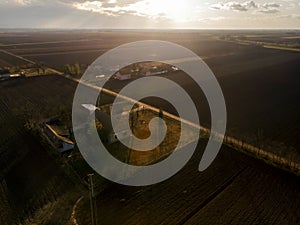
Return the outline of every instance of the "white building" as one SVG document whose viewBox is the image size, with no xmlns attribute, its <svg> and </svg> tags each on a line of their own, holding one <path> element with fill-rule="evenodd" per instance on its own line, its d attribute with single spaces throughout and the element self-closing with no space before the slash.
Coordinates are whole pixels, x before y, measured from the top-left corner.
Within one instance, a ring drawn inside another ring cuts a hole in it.
<svg viewBox="0 0 300 225">
<path fill-rule="evenodd" d="M 49 139 L 52 143 L 57 149 L 58 151 L 62 153 L 74 149 L 75 144 L 74 142 L 70 140 L 70 135 L 69 131 L 65 129 L 58 125 L 45 123 L 44 126 L 44 132 Z"/>
<path fill-rule="evenodd" d="M 131 79 L 131 74 L 129 73 L 124 73 L 118 72 L 117 74 L 116 72 L 115 78 L 119 80 L 127 80 Z"/>
</svg>

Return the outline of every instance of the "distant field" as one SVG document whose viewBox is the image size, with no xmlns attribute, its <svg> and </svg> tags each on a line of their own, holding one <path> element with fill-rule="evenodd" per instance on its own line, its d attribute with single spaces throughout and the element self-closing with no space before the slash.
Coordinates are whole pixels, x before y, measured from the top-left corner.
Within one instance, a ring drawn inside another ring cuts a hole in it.
<svg viewBox="0 0 300 225">
<path fill-rule="evenodd" d="M 161 40 L 170 41 L 181 44 L 187 47 L 192 48 L 196 44 L 198 52 L 200 56 L 208 56 L 222 54 L 234 51 L 234 44 L 225 45 L 219 42 L 211 42 L 210 38 L 207 34 L 170 32 L 162 33 L 148 33 L 134 32 L 130 33 L 120 32 L 97 32 L 93 33 L 75 32 L 68 34 L 62 32 L 42 33 L 44 32 L 28 33 L 24 33 L 24 39 L 21 39 L 21 34 L 16 34 L 16 36 L 0 36 L 0 42 L 2 45 L 0 48 L 10 51 L 15 54 L 20 55 L 35 61 L 45 63 L 56 68 L 61 68 L 66 64 L 82 63 L 89 64 L 93 62 L 98 56 L 111 49 L 120 45 L 135 41 L 146 40 Z"/>
<path fill-rule="evenodd" d="M 10 67 L 26 65 L 29 63 L 23 60 L 13 56 L 1 51 L 1 48 L 0 51 L 0 67 Z"/>
</svg>

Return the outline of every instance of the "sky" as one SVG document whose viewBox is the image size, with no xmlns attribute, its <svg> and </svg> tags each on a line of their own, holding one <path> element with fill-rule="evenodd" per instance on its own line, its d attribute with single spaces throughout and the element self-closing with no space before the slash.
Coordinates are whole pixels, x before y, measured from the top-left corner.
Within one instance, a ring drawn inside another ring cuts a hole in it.
<svg viewBox="0 0 300 225">
<path fill-rule="evenodd" d="M 25 28 L 64 29 L 170 29 L 286 29 L 300 29 L 300 0 L 275 0 L 271 1 L 263 0 L 236 0 L 232 1 L 208 0 L 95 0 L 88 1 L 84 0 L 0 0 L 0 28 Z"/>
</svg>

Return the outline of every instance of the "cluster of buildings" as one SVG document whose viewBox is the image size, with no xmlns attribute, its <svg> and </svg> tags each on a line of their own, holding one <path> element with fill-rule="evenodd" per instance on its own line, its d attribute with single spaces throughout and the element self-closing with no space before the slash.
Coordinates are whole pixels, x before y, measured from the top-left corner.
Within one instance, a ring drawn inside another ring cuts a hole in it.
<svg viewBox="0 0 300 225">
<path fill-rule="evenodd" d="M 63 153 L 74 149 L 75 144 L 72 140 L 72 129 L 68 129 L 65 124 L 63 120 L 59 117 L 54 117 L 56 118 L 51 118 L 44 121 L 42 127 L 43 133 L 47 138 L 50 143 L 61 153 Z M 107 105 L 100 108 L 90 104 L 83 104 L 82 106 L 86 109 L 90 111 L 91 113 L 95 113 L 95 119 L 101 123 L 102 127 L 102 131 L 104 131 L 104 136 L 101 137 L 103 142 L 106 144 L 111 144 L 119 141 L 120 140 L 128 138 L 131 134 L 130 130 L 120 130 L 116 133 L 114 130 L 111 123 L 111 105 Z M 117 114 L 115 119 L 116 119 L 125 123 L 129 122 L 121 118 L 129 114 L 138 114 L 137 112 L 145 109 L 141 106 L 130 111 L 130 110 Z M 75 130 L 85 128 L 90 124 L 84 124 L 83 127 L 76 127 Z"/>
<path fill-rule="evenodd" d="M 147 76 L 162 75 L 171 72 L 180 70 L 177 67 L 169 65 L 165 65 L 163 66 L 158 66 L 146 67 L 143 69 L 131 70 L 130 68 L 126 68 L 119 71 L 114 75 L 114 78 L 118 80 L 128 80 L 134 78 L 135 75 L 137 74 L 141 76 Z"/>
<path fill-rule="evenodd" d="M 114 130 L 111 120 L 114 119 L 120 122 L 119 123 L 120 128 L 121 127 L 126 127 L 125 124 L 129 122 L 125 119 L 128 117 L 128 114 L 131 119 L 138 119 L 138 116 L 139 112 L 143 111 L 145 107 L 141 106 L 136 107 L 133 109 L 127 109 L 128 105 L 125 103 L 120 103 L 121 105 L 122 111 L 118 112 L 112 117 L 111 113 L 111 109 L 112 105 L 110 104 L 102 106 L 100 108 L 95 106 L 91 104 L 83 104 L 82 106 L 89 111 L 92 116 L 95 112 L 95 116 L 94 118 L 102 124 L 101 130 L 105 132 L 103 136 L 101 136 L 102 140 L 105 144 L 111 144 L 130 137 L 132 131 L 124 129 L 117 131 Z M 83 126 L 84 127 L 79 127 L 75 128 L 75 130 L 80 129 L 85 127 Z M 121 123 L 125 123 L 121 126 L 123 124 L 120 124 Z M 87 126 L 90 124 L 86 124 Z"/>
</svg>

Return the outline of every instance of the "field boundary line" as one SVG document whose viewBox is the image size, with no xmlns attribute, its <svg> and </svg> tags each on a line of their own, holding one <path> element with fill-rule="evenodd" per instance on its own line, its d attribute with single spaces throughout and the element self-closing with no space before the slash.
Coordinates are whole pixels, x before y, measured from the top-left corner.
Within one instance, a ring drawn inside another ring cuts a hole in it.
<svg viewBox="0 0 300 225">
<path fill-rule="evenodd" d="M 298 48 L 287 47 L 272 45 L 269 43 L 256 41 L 244 40 L 234 39 L 236 40 L 228 40 L 217 38 L 215 38 L 216 40 L 225 42 L 238 44 L 242 45 L 246 45 L 251 46 L 249 45 L 255 46 L 259 46 L 266 49 L 273 49 L 285 51 L 300 52 L 300 49 Z"/>
<path fill-rule="evenodd" d="M 69 43 L 83 42 L 96 41 L 100 41 L 104 39 L 75 39 L 73 40 L 57 41 L 41 42 L 33 42 L 17 43 L 6 44 L 2 43 L 0 45 L 2 47 L 9 47 L 16 46 L 37 45 L 52 44 Z"/>
<path fill-rule="evenodd" d="M 32 64 L 36 64 L 37 63 L 33 61 L 18 55 L 16 55 L 8 51 L 1 49 L 0 51 L 6 54 L 14 57 L 24 61 Z"/>
<path fill-rule="evenodd" d="M 17 55 L 8 51 L 1 49 L 0 48 L 0 52 L 2 52 L 9 55 L 24 61 L 28 63 L 30 63 L 36 65 L 37 65 L 37 62 L 33 61 L 22 56 Z M 63 75 L 64 73 L 53 68 L 49 67 L 47 67 L 48 71 L 50 71 L 54 73 L 59 75 Z"/>
</svg>

